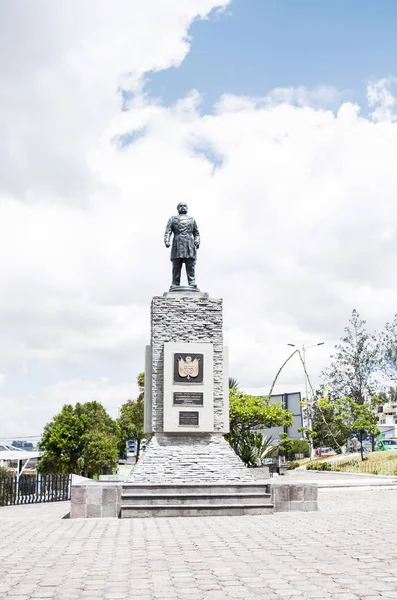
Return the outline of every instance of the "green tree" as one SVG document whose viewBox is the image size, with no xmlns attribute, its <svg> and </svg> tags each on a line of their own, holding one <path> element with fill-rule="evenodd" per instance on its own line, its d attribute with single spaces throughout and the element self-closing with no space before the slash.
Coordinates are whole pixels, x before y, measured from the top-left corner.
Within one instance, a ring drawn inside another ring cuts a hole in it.
<svg viewBox="0 0 397 600">
<path fill-rule="evenodd" d="M 379 402 L 377 398 L 381 387 L 376 377 L 379 367 L 379 345 L 373 335 L 369 334 L 365 327 L 365 321 L 361 319 L 357 311 L 353 310 L 351 318 L 340 343 L 335 347 L 336 353 L 331 357 L 333 360 L 330 366 L 322 372 L 323 383 L 330 401 L 327 406 L 320 403 L 317 425 L 324 419 L 324 411 L 327 407 L 330 413 L 325 420 L 332 437 L 340 441 L 341 436 L 345 434 L 344 425 L 354 431 L 353 423 L 357 412 L 356 405 L 365 406 L 365 410 L 373 413 L 372 420 L 377 420 L 375 410 Z M 325 427 L 321 427 L 322 435 L 330 441 L 329 436 L 325 435 Z M 317 436 L 320 432 L 313 427 L 314 432 Z M 372 446 L 374 450 L 375 440 L 373 436 Z"/>
<path fill-rule="evenodd" d="M 118 421 L 121 433 L 121 444 L 125 449 L 126 441 L 129 439 L 135 439 L 137 443 L 137 459 L 139 458 L 142 439 L 149 437 L 144 434 L 144 373 L 140 373 L 137 378 L 138 387 L 140 392 L 136 400 L 129 400 L 121 407 Z"/>
<path fill-rule="evenodd" d="M 378 362 L 377 345 L 374 337 L 365 330 L 365 321 L 361 319 L 357 311 L 353 310 L 349 324 L 345 329 L 345 334 L 339 344 L 335 346 L 336 353 L 331 356 L 333 360 L 330 366 L 322 372 L 323 383 L 327 387 L 329 396 L 333 399 L 348 397 L 358 404 L 363 404 L 378 391 L 379 385 L 373 376 L 378 369 Z"/>
<path fill-rule="evenodd" d="M 295 460 L 295 454 L 302 454 L 305 456 L 310 456 L 310 448 L 309 443 L 307 440 L 291 438 L 285 433 L 281 433 L 280 436 L 279 450 L 279 454 L 286 457 L 288 461 L 289 460 Z"/>
<path fill-rule="evenodd" d="M 348 443 L 349 439 L 352 435 L 356 435 L 360 441 L 362 449 L 362 443 L 366 434 L 372 436 L 372 449 L 374 449 L 375 439 L 379 432 L 377 425 L 378 416 L 376 410 L 377 406 L 382 403 L 382 399 L 376 397 L 372 397 L 363 404 L 359 403 L 348 397 L 332 399 L 325 397 L 315 399 L 313 406 L 313 411 L 312 430 L 307 432 L 315 447 L 330 446 L 337 450 Z"/>
<path fill-rule="evenodd" d="M 12 501 L 13 493 L 13 488 L 14 476 L 13 472 L 0 466 L 0 506 L 7 506 Z"/>
<path fill-rule="evenodd" d="M 97 473 L 116 464 L 117 450 L 115 457 L 114 448 L 118 448 L 120 431 L 117 424 L 108 414 L 100 403 L 94 401 L 83 404 L 77 403 L 75 407 L 71 405 L 64 405 L 61 411 L 45 426 L 43 436 L 37 447 L 44 452 L 38 464 L 38 470 L 43 473 L 82 473 L 87 476 L 92 475 L 93 455 L 89 448 L 93 446 L 93 440 L 95 436 L 102 439 L 106 436 L 108 453 L 103 451 L 106 444 L 102 443 L 100 458 L 96 463 Z"/>
<path fill-rule="evenodd" d="M 374 412 L 372 403 L 358 404 L 350 399 L 346 399 L 350 402 L 350 406 L 353 419 L 352 426 L 352 431 L 357 433 L 360 444 L 361 459 L 363 460 L 363 440 L 366 435 L 371 435 L 373 440 L 372 444 L 374 450 L 374 442 L 376 437 L 379 433 L 379 429 L 377 425 L 378 416 Z"/>
<path fill-rule="evenodd" d="M 91 430 L 84 435 L 84 444 L 79 461 L 84 470 L 88 475 L 92 475 L 96 473 L 100 473 L 105 469 L 113 469 L 117 462 L 119 439 L 113 435 L 101 431 Z"/>
<path fill-rule="evenodd" d="M 379 336 L 379 343 L 378 347 L 379 357 L 379 365 L 381 369 L 386 375 L 390 379 L 393 381 L 397 381 L 397 313 L 392 322 L 386 324 L 384 329 Z"/>
<path fill-rule="evenodd" d="M 230 410 L 229 414 L 230 424 L 230 432 L 225 436 L 234 450 L 246 464 L 251 464 L 255 459 L 256 453 L 255 448 L 260 447 L 263 443 L 262 437 L 260 432 L 256 430 L 278 426 L 290 426 L 293 421 L 293 416 L 291 412 L 284 409 L 282 404 L 269 403 L 269 398 L 252 396 L 239 391 L 236 387 L 232 387 L 229 392 Z"/>
<path fill-rule="evenodd" d="M 317 396 L 312 405 L 312 430 L 308 432 L 308 436 L 312 441 L 314 447 L 332 447 L 337 451 L 343 446 L 347 444 L 351 431 L 349 410 L 347 410 L 344 402 L 339 399 L 332 400 L 328 397 Z"/>
</svg>

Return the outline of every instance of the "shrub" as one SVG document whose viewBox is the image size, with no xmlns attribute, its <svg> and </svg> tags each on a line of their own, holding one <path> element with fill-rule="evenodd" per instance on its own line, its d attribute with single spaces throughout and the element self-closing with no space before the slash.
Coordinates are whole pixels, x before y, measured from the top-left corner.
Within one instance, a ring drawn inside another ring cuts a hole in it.
<svg viewBox="0 0 397 600">
<path fill-rule="evenodd" d="M 0 477 L 11 477 L 13 476 L 13 472 L 5 468 L 1 467 L 0 468 Z"/>
<path fill-rule="evenodd" d="M 300 465 L 301 464 L 297 461 L 290 461 L 291 462 L 287 463 L 288 465 L 290 470 L 298 468 Z"/>
<path fill-rule="evenodd" d="M 0 506 L 5 506 L 10 503 L 13 495 L 13 491 L 12 486 L 14 476 L 12 472 L 4 468 L 0 467 Z"/>
<path fill-rule="evenodd" d="M 331 471 L 332 467 L 331 463 L 327 462 L 322 462 L 318 461 L 320 462 L 311 462 L 306 465 L 306 469 L 310 470 L 325 471 Z"/>
<path fill-rule="evenodd" d="M 310 457 L 310 448 L 309 443 L 305 440 L 290 438 L 286 433 L 280 435 L 279 453 L 284 456 L 289 460 L 293 461 L 296 454 L 302 454 L 306 457 Z"/>
<path fill-rule="evenodd" d="M 293 439 L 292 448 L 294 454 L 302 454 L 306 457 L 310 457 L 310 446 L 308 441 L 299 439 Z"/>
</svg>

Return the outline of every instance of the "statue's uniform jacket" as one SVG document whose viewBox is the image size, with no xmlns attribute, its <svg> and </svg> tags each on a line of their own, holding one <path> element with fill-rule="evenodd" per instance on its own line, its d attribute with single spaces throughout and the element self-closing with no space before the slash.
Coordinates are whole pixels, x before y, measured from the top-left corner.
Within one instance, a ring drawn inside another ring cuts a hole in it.
<svg viewBox="0 0 397 600">
<path fill-rule="evenodd" d="M 196 259 L 196 250 L 195 241 L 198 245 L 200 241 L 198 228 L 194 218 L 187 215 L 178 215 L 170 218 L 167 224 L 164 241 L 169 244 L 172 232 L 174 234 L 171 252 L 171 260 L 182 258 L 191 258 Z"/>
</svg>

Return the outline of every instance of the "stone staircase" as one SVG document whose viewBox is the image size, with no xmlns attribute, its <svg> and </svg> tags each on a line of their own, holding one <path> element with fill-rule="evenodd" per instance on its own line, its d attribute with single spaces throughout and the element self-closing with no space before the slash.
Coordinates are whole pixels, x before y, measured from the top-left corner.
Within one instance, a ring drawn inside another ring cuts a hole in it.
<svg viewBox="0 0 397 600">
<path fill-rule="evenodd" d="M 274 507 L 268 485 L 259 483 L 239 483 L 225 484 L 221 483 L 201 484 L 183 483 L 169 484 L 149 484 L 127 483 L 122 486 L 121 505 L 121 518 L 146 517 L 195 516 L 220 515 L 271 514 Z"/>
</svg>

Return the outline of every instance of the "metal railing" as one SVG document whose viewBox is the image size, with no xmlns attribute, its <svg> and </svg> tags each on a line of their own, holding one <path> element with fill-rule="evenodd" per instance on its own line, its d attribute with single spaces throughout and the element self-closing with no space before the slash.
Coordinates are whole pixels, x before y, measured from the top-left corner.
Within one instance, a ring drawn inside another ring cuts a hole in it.
<svg viewBox="0 0 397 600">
<path fill-rule="evenodd" d="M 70 500 L 71 475 L 43 475 L 39 474 L 33 475 L 21 475 L 19 478 L 12 474 L 10 475 L 0 475 L 0 506 L 62 501 L 66 500 Z"/>
<path fill-rule="evenodd" d="M 390 476 L 397 476 L 397 461 L 393 460 L 383 461 L 360 461 L 351 460 L 346 462 L 341 461 L 339 465 L 337 461 L 330 463 L 332 466 L 332 470 L 336 470 L 340 472 L 348 472 L 355 473 L 372 474 Z"/>
</svg>

